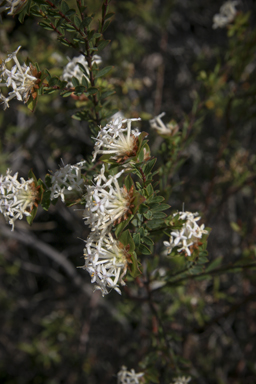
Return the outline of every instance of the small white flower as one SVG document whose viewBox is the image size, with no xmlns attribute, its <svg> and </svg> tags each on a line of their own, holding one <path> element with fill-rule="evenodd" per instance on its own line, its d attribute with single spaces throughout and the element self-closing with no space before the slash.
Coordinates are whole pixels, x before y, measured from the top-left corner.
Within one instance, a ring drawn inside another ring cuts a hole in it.
<svg viewBox="0 0 256 384">
<path fill-rule="evenodd" d="M 88 63 L 83 54 L 79 56 L 72 59 L 68 58 L 69 62 L 64 68 L 62 78 L 69 83 L 66 85 L 73 88 L 72 77 L 78 78 L 77 79 L 81 85 L 82 83 L 82 79 L 84 76 L 89 83 L 90 79 L 89 81 L 89 74 L 90 76 L 89 70 Z M 99 56 L 95 55 L 92 59 L 92 64 L 95 64 L 94 63 L 98 65 L 102 62 L 101 58 Z M 79 62 L 85 68 L 87 75 L 83 72 L 78 64 Z"/>
<path fill-rule="evenodd" d="M 1 175 L 0 178 L 0 211 L 12 227 L 12 231 L 14 228 L 14 222 L 18 219 L 22 219 L 24 215 L 29 217 L 32 210 L 38 198 L 38 192 L 33 179 L 32 178 L 26 181 L 24 178 L 20 178 L 20 182 L 17 180 L 18 174 L 17 172 L 14 176 L 11 175 L 8 169 L 5 176 Z"/>
<path fill-rule="evenodd" d="M 9 10 L 8 15 L 15 15 L 23 6 L 27 1 L 28 0 L 0 0 L 0 6 L 1 4 L 0 11 L 0 21 L 1 19 L 1 13 L 2 13 L 7 10 Z"/>
<path fill-rule="evenodd" d="M 237 11 L 235 7 L 240 2 L 238 1 L 227 1 L 221 6 L 219 14 L 214 15 L 213 20 L 213 29 L 219 28 L 223 28 L 229 24 L 233 21 L 237 13 Z"/>
<path fill-rule="evenodd" d="M 127 371 L 127 367 L 123 366 L 122 366 L 121 370 L 118 372 L 117 377 L 117 384 L 138 384 L 142 381 L 140 380 L 144 375 L 144 373 L 136 373 L 133 368 L 131 371 Z"/>
<path fill-rule="evenodd" d="M 114 240 L 110 233 L 106 234 L 98 232 L 92 232 L 85 242 L 86 244 L 84 251 L 85 264 L 83 268 L 87 270 L 91 276 L 91 282 L 96 284 L 95 290 L 100 289 L 103 296 L 109 293 L 109 290 L 114 289 L 120 294 L 122 294 L 117 284 L 126 285 L 122 278 L 126 274 L 129 254 L 123 245 L 118 241 Z"/>
<path fill-rule="evenodd" d="M 115 159 L 119 162 L 137 154 L 137 138 L 140 133 L 136 130 L 131 130 L 131 125 L 132 121 L 137 121 L 141 118 L 135 119 L 121 119 L 119 116 L 108 123 L 105 127 L 100 130 L 96 139 L 93 155 L 93 162 L 98 154 L 112 154 L 111 158 Z"/>
<path fill-rule="evenodd" d="M 184 212 L 177 212 L 173 216 L 179 215 L 179 220 L 185 220 L 180 230 L 174 230 L 170 233 L 170 237 L 169 242 L 165 241 L 164 240 L 164 244 L 167 249 L 167 254 L 171 253 L 174 247 L 179 247 L 176 251 L 180 252 L 184 251 L 187 256 L 191 256 L 191 251 L 190 247 L 197 244 L 199 239 L 201 239 L 203 234 L 208 234 L 208 230 L 204 230 L 204 225 L 199 226 L 196 222 L 200 220 L 198 213 Z"/>
<path fill-rule="evenodd" d="M 68 164 L 61 168 L 53 174 L 51 181 L 52 185 L 50 189 L 51 193 L 50 199 L 52 200 L 58 198 L 60 195 L 62 202 L 71 198 L 74 199 L 82 195 L 85 190 L 84 181 L 81 175 L 81 170 L 85 168 L 85 160 L 74 165 Z"/>
<path fill-rule="evenodd" d="M 9 107 L 9 101 L 16 97 L 17 99 L 26 103 L 33 92 L 34 88 L 38 88 L 38 78 L 32 75 L 32 71 L 38 72 L 30 64 L 30 68 L 24 64 L 21 66 L 17 58 L 17 54 L 22 46 L 19 46 L 17 50 L 11 54 L 7 56 L 6 60 L 0 65 L 0 87 L 13 88 L 9 92 L 6 98 L 0 91 L 0 100 L 2 100 L 4 105 L 4 110 Z M 16 63 L 11 70 L 7 69 L 6 64 L 12 60 Z"/>
<path fill-rule="evenodd" d="M 170 384 L 188 384 L 191 379 L 191 377 L 187 377 L 187 379 L 184 375 L 183 377 L 180 377 L 174 378 L 174 382 Z"/>
<path fill-rule="evenodd" d="M 91 186 L 87 186 L 87 193 L 85 196 L 86 202 L 84 218 L 85 220 L 85 224 L 89 225 L 93 231 L 108 231 L 115 222 L 119 223 L 124 219 L 126 219 L 127 214 L 130 212 L 131 204 L 133 200 L 133 190 L 127 191 L 126 187 L 120 187 L 118 181 L 119 177 L 123 174 L 124 170 L 121 171 L 115 175 L 107 178 L 104 173 L 105 171 L 105 167 L 103 164 L 100 174 L 94 178 L 96 185 Z"/>
<path fill-rule="evenodd" d="M 151 120 L 150 119 L 150 124 L 151 128 L 156 130 L 158 134 L 168 136 L 170 136 L 174 134 L 178 131 L 179 128 L 176 122 L 172 121 L 166 125 L 162 122 L 161 118 L 165 115 L 165 112 L 162 113 Z"/>
</svg>

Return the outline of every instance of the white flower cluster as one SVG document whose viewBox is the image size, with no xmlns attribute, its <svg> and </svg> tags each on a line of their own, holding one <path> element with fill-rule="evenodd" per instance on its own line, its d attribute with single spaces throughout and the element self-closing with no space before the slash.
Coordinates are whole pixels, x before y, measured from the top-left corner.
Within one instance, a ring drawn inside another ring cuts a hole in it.
<svg viewBox="0 0 256 384">
<path fill-rule="evenodd" d="M 156 130 L 158 134 L 167 136 L 171 136 L 177 132 L 179 128 L 176 122 L 172 121 L 166 125 L 165 125 L 161 119 L 165 114 L 165 112 L 162 113 L 151 120 L 150 119 L 150 124 L 151 128 Z"/>
<path fill-rule="evenodd" d="M 51 193 L 50 198 L 51 200 L 61 197 L 62 202 L 70 198 L 74 198 L 76 196 L 81 196 L 85 189 L 84 185 L 84 181 L 81 175 L 81 170 L 85 168 L 85 160 L 74 165 L 68 164 L 61 168 L 53 174 L 51 181 L 52 185 L 50 189 Z"/>
<path fill-rule="evenodd" d="M 184 251 L 187 256 L 191 256 L 191 249 L 189 248 L 193 248 L 193 245 L 198 245 L 198 239 L 201 239 L 203 234 L 208 234 L 208 230 L 204 230 L 204 226 L 203 224 L 199 227 L 200 226 L 196 223 L 202 218 L 198 216 L 198 213 L 184 212 L 177 212 L 173 216 L 179 215 L 179 219 L 185 221 L 180 230 L 175 230 L 170 233 L 170 237 L 169 242 L 165 241 L 164 240 L 164 244 L 167 248 L 167 254 L 171 253 L 174 247 L 181 247 L 176 251 L 180 252 Z"/>
<path fill-rule="evenodd" d="M 100 289 L 103 296 L 108 293 L 108 290 L 114 289 L 121 294 L 118 284 L 125 285 L 123 277 L 126 273 L 130 257 L 129 250 L 125 248 L 121 242 L 115 240 L 111 234 L 113 225 L 118 224 L 123 220 L 127 219 L 133 205 L 133 187 L 129 192 L 125 186 L 120 186 L 119 180 L 125 170 L 124 166 L 118 174 L 106 176 L 106 169 L 104 164 L 99 174 L 94 177 L 93 185 L 87 187 L 85 212 L 84 214 L 85 224 L 89 225 L 91 232 L 85 243 L 84 253 L 85 263 L 84 267 L 89 273 L 92 279 L 92 283 L 96 282 L 96 289 Z M 113 158 L 119 160 L 136 154 L 135 150 L 137 132 L 131 130 L 131 122 L 138 119 L 122 119 L 118 117 L 110 122 L 107 126 L 101 129 L 96 139 L 93 162 L 98 154 L 114 154 Z"/>
<path fill-rule="evenodd" d="M 20 178 L 20 182 L 17 180 L 18 174 L 17 172 L 14 176 L 11 175 L 9 170 L 7 170 L 6 175 L 0 175 L 0 211 L 12 227 L 12 231 L 14 228 L 14 222 L 18 219 L 22 219 L 23 215 L 30 216 L 30 213 L 33 207 L 36 202 L 38 196 L 38 192 L 35 186 L 34 182 L 32 178 L 26 181 L 24 178 Z"/>
<path fill-rule="evenodd" d="M 131 371 L 127 371 L 127 368 L 124 366 L 122 366 L 121 370 L 118 372 L 117 377 L 117 384 L 138 384 L 142 381 L 140 380 L 144 375 L 144 373 L 135 373 L 134 369 L 131 369 Z"/>
<path fill-rule="evenodd" d="M 8 15 L 15 15 L 17 11 L 19 11 L 22 7 L 27 1 L 28 0 L 0 0 L 0 22 L 1 20 L 1 13 L 2 13 L 7 10 L 9 10 Z"/>
<path fill-rule="evenodd" d="M 26 103 L 33 92 L 34 88 L 38 88 L 37 84 L 38 80 L 34 75 L 33 77 L 31 66 L 29 67 L 24 64 L 21 66 L 17 58 L 17 54 L 22 46 L 19 46 L 16 51 L 11 54 L 7 56 L 6 60 L 0 65 L 0 87 L 10 87 L 13 89 L 8 93 L 8 97 L 5 97 L 0 91 L 0 102 L 2 99 L 2 104 L 4 104 L 4 111 L 9 105 L 9 101 L 16 97 L 17 99 Z M 6 64 L 13 59 L 15 63 L 11 70 L 7 69 Z"/>
<path fill-rule="evenodd" d="M 187 379 L 184 375 L 183 377 L 180 377 L 174 378 L 174 382 L 170 384 L 188 384 L 191 379 L 191 377 L 187 377 Z"/>
<path fill-rule="evenodd" d="M 91 274 L 91 283 L 96 283 L 95 290 L 101 290 L 103 296 L 108 293 L 108 289 L 114 289 L 120 294 L 122 293 L 118 287 L 118 282 L 125 286 L 125 282 L 121 278 L 126 274 L 127 266 L 127 252 L 120 242 L 113 239 L 111 233 L 108 233 L 103 236 L 98 232 L 92 232 L 86 241 L 86 246 L 84 250 L 85 265 L 84 268 Z"/>
<path fill-rule="evenodd" d="M 72 78 L 72 77 L 76 77 L 81 85 L 83 76 L 87 79 L 88 83 L 89 81 L 89 72 L 88 63 L 84 56 L 85 55 L 81 55 L 77 57 L 74 57 L 71 61 L 68 57 L 69 62 L 64 68 L 62 77 L 64 81 L 68 82 L 67 86 L 72 87 L 73 87 Z M 92 64 L 100 64 L 102 61 L 100 56 L 95 55 L 92 60 Z M 78 64 L 79 62 L 85 69 L 87 73 L 87 75 L 83 72 Z"/>
<path fill-rule="evenodd" d="M 137 121 L 141 118 L 129 119 L 122 119 L 119 117 L 117 117 L 104 127 L 100 131 L 97 136 L 94 150 L 93 155 L 93 162 L 98 154 L 112 154 L 111 158 L 116 160 L 119 162 L 128 158 L 135 155 L 137 151 L 137 138 L 140 133 L 136 130 L 131 130 L 131 125 L 132 121 Z"/>
<path fill-rule="evenodd" d="M 105 166 L 103 164 L 100 174 L 94 178 L 96 185 L 90 186 L 87 187 L 86 203 L 86 207 L 84 219 L 86 224 L 90 226 L 92 231 L 102 231 L 102 233 L 109 232 L 113 223 L 123 218 L 129 209 L 132 198 L 125 187 L 120 188 L 118 181 L 118 178 L 123 174 L 124 170 L 121 171 L 115 175 L 108 178 L 108 180 L 104 174 L 105 170 Z"/>
<path fill-rule="evenodd" d="M 237 13 L 237 11 L 235 7 L 240 2 L 238 1 L 227 1 L 221 6 L 220 11 L 220 13 L 213 16 L 213 29 L 219 28 L 223 28 L 229 24 L 233 21 Z"/>
</svg>

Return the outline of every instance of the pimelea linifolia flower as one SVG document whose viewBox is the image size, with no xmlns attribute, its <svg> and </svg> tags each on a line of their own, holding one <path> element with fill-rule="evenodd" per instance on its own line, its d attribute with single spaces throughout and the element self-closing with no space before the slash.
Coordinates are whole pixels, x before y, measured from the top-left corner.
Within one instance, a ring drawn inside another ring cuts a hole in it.
<svg viewBox="0 0 256 384">
<path fill-rule="evenodd" d="M 85 77 L 88 83 L 90 81 L 89 78 L 90 75 L 89 70 L 88 63 L 84 55 L 79 55 L 81 56 L 75 57 L 72 60 L 68 58 L 69 62 L 64 68 L 62 77 L 64 81 L 68 81 L 67 86 L 69 87 L 73 87 L 72 78 L 73 77 L 74 77 L 78 80 L 81 85 L 82 83 L 82 78 Z M 92 59 L 92 65 L 95 64 L 99 65 L 102 61 L 100 57 L 100 56 L 95 55 Z M 84 73 L 78 63 L 80 63 L 84 68 L 86 73 Z"/>
<path fill-rule="evenodd" d="M 129 372 L 125 366 L 122 366 L 121 370 L 118 372 L 117 377 L 117 384 L 139 384 L 143 381 L 141 380 L 144 375 L 144 373 L 136 373 L 133 368 Z"/>
<path fill-rule="evenodd" d="M 178 130 L 179 129 L 178 124 L 174 121 L 172 121 L 166 125 L 163 123 L 162 118 L 165 114 L 165 112 L 162 113 L 151 120 L 150 119 L 150 124 L 151 128 L 156 130 L 158 134 L 166 136 L 171 136 L 175 134 Z"/>
<path fill-rule="evenodd" d="M 200 245 L 199 239 L 201 239 L 203 234 L 208 234 L 208 230 L 204 230 L 204 225 L 199 226 L 197 223 L 201 218 L 198 215 L 198 213 L 184 212 L 177 212 L 173 216 L 179 215 L 179 220 L 185 220 L 180 230 L 176 229 L 171 232 L 169 242 L 165 241 L 164 240 L 164 244 L 167 248 L 167 254 L 171 254 L 173 247 L 180 247 L 176 250 L 179 252 L 184 252 L 186 256 L 191 256 L 194 247 L 197 247 L 197 245 Z"/>
<path fill-rule="evenodd" d="M 101 290 L 103 296 L 113 289 L 122 294 L 117 284 L 126 285 L 122 278 L 126 273 L 128 264 L 130 261 L 130 257 L 129 250 L 124 247 L 122 243 L 114 239 L 110 233 L 105 234 L 100 232 L 91 232 L 91 233 L 85 242 L 84 254 L 85 264 L 83 268 L 86 269 L 91 276 L 91 282 L 96 283 L 95 290 Z"/>
<path fill-rule="evenodd" d="M 15 98 L 26 103 L 27 103 L 31 95 L 35 98 L 36 96 L 36 91 L 39 87 L 38 84 L 40 81 L 40 72 L 37 72 L 37 69 L 30 64 L 30 66 L 26 66 L 26 63 L 21 66 L 17 58 L 17 54 L 22 46 L 19 46 L 16 51 L 9 55 L 7 57 L 0 66 L 0 87 L 6 87 L 11 89 L 8 93 L 7 97 L 0 92 L 0 100 L 4 106 L 4 110 L 9 107 L 9 101 Z M 5 64 L 12 60 L 16 63 L 15 64 L 10 71 Z"/>
<path fill-rule="evenodd" d="M 112 159 L 116 160 L 119 164 L 124 161 L 137 154 L 138 145 L 138 137 L 140 133 L 136 130 L 132 130 L 131 127 L 132 122 L 140 120 L 141 119 L 122 119 L 118 117 L 109 122 L 105 127 L 101 128 L 96 139 L 93 155 L 93 161 L 95 161 L 97 154 L 110 154 Z"/>
<path fill-rule="evenodd" d="M 125 170 L 122 170 L 114 176 L 105 177 L 105 167 L 103 164 L 101 171 L 101 173 L 94 178 L 95 185 L 87 186 L 87 194 L 85 195 L 86 203 L 84 216 L 85 224 L 89 225 L 92 231 L 103 231 L 105 232 L 110 230 L 113 224 L 119 223 L 123 220 L 126 220 L 128 214 L 132 214 L 131 209 L 133 206 L 133 188 L 128 191 L 125 186 L 120 187 L 118 180 Z"/>
<path fill-rule="evenodd" d="M 85 168 L 85 160 L 74 165 L 68 164 L 56 171 L 53 175 L 51 180 L 52 184 L 50 189 L 51 193 L 50 198 L 52 200 L 61 197 L 62 202 L 72 199 L 78 198 L 80 196 L 85 192 L 85 188 L 84 181 L 81 175 L 81 170 Z"/>
<path fill-rule="evenodd" d="M 222 28 L 223 28 L 229 24 L 233 21 L 237 13 L 235 6 L 239 4 L 239 1 L 227 1 L 221 6 L 219 14 L 214 15 L 213 20 L 213 29 Z"/>
<path fill-rule="evenodd" d="M 11 175 L 8 169 L 5 176 L 1 175 L 0 178 L 0 211 L 12 227 L 12 231 L 14 228 L 14 224 L 17 219 L 21 219 L 25 216 L 30 216 L 32 210 L 35 205 L 36 207 L 38 203 L 39 193 L 38 189 L 35 185 L 35 183 L 32 178 L 26 181 L 24 178 L 20 178 L 20 183 L 17 179 L 18 175 L 16 172 L 14 176 Z"/>
</svg>

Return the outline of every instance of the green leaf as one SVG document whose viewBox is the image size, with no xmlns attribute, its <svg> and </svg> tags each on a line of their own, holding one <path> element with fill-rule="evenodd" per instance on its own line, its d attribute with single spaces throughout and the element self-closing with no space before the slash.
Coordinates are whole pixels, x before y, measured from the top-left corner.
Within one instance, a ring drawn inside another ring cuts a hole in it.
<svg viewBox="0 0 256 384">
<path fill-rule="evenodd" d="M 129 251 L 130 253 L 134 252 L 135 248 L 135 244 L 133 240 L 129 230 L 127 229 L 119 236 L 118 240 L 125 246 L 129 245 L 130 246 Z"/>
<path fill-rule="evenodd" d="M 52 31 L 54 30 L 54 28 L 48 24 L 44 22 L 39 22 L 39 25 L 43 27 L 44 29 Z"/>
<path fill-rule="evenodd" d="M 151 253 L 152 253 L 148 247 L 143 244 L 140 244 L 139 248 L 138 248 L 141 253 L 145 255 L 151 255 Z"/>
<path fill-rule="evenodd" d="M 213 270 L 220 265 L 223 259 L 223 256 L 219 256 L 219 257 L 212 261 L 208 267 L 207 267 L 205 271 L 208 272 L 212 271 Z"/>
<path fill-rule="evenodd" d="M 105 15 L 105 20 L 109 19 L 110 18 L 114 15 L 116 14 L 114 13 L 109 13 Z"/>
<path fill-rule="evenodd" d="M 65 16 L 69 16 L 68 17 L 73 15 L 77 13 L 76 12 L 75 9 L 69 9 L 65 14 Z"/>
<path fill-rule="evenodd" d="M 105 32 L 109 26 L 111 22 L 112 21 L 108 21 L 105 23 L 104 24 L 102 32 Z"/>
<path fill-rule="evenodd" d="M 141 274 L 141 272 L 140 272 L 136 253 L 134 251 L 131 255 L 132 263 L 132 270 L 130 270 L 130 273 L 133 278 L 135 278 Z"/>
<path fill-rule="evenodd" d="M 65 15 L 69 10 L 69 8 L 68 4 L 64 1 L 62 1 L 61 6 L 61 10 Z"/>
<path fill-rule="evenodd" d="M 147 220 L 151 220 L 153 218 L 153 214 L 152 211 L 148 210 L 145 214 L 144 212 L 143 215 Z"/>
<path fill-rule="evenodd" d="M 88 89 L 87 92 L 89 95 L 95 94 L 99 91 L 97 90 L 99 89 L 92 87 Z"/>
<path fill-rule="evenodd" d="M 30 97 L 26 105 L 27 105 L 28 109 L 33 112 L 34 112 L 37 104 L 38 98 L 37 96 L 35 99 L 31 96 Z"/>
<path fill-rule="evenodd" d="M 154 188 L 153 190 L 152 184 L 149 184 L 146 188 L 147 195 L 150 196 L 154 193 Z"/>
<path fill-rule="evenodd" d="M 114 90 L 109 90 L 111 91 L 106 91 L 101 94 L 101 98 L 104 99 L 116 93 Z"/>
<path fill-rule="evenodd" d="M 140 234 L 138 233 L 136 234 L 135 235 L 134 233 L 133 238 L 135 245 L 136 249 L 140 244 Z"/>
<path fill-rule="evenodd" d="M 150 173 L 156 162 L 156 159 L 151 159 L 153 160 L 148 161 L 144 167 L 143 168 L 144 173 L 146 176 Z"/>
<path fill-rule="evenodd" d="M 92 20 L 92 17 L 86 17 L 82 22 L 80 26 L 80 29 L 85 28 L 87 28 L 90 24 Z"/>
<path fill-rule="evenodd" d="M 72 80 L 72 84 L 74 85 L 74 87 L 81 85 L 80 84 L 78 80 L 76 77 L 72 77 L 71 82 Z"/>
<path fill-rule="evenodd" d="M 115 235 L 118 240 L 120 236 L 124 229 L 129 223 L 133 216 L 133 214 L 130 218 L 122 222 L 116 226 Z"/>
<path fill-rule="evenodd" d="M 83 73 L 87 76 L 88 76 L 88 69 L 85 68 L 83 64 L 82 66 L 82 64 L 78 62 L 77 64 L 80 68 Z"/>
<path fill-rule="evenodd" d="M 76 26 L 76 27 L 80 28 L 81 21 L 76 14 L 74 17 L 74 23 Z"/>
<path fill-rule="evenodd" d="M 98 52 L 104 49 L 110 42 L 110 40 L 104 40 L 100 41 L 100 42 L 97 47 L 98 48 Z"/>
<path fill-rule="evenodd" d="M 96 75 L 95 78 L 97 78 L 101 77 L 105 75 L 111 71 L 113 67 L 112 66 L 108 66 L 100 70 L 99 71 Z"/>
<path fill-rule="evenodd" d="M 144 243 L 150 246 L 153 246 L 154 244 L 153 240 L 152 239 L 148 237 L 144 237 L 143 240 Z"/>
<path fill-rule="evenodd" d="M 34 207 L 30 213 L 30 216 L 27 216 L 26 219 L 29 225 L 32 225 L 34 219 L 36 215 L 38 208 L 39 207 Z"/>
<path fill-rule="evenodd" d="M 149 230 L 154 230 L 163 226 L 164 222 L 164 221 L 160 219 L 155 219 L 157 220 L 152 220 L 147 222 L 146 225 Z"/>
<path fill-rule="evenodd" d="M 156 204 L 160 203 L 165 200 L 165 198 L 161 196 L 157 196 L 151 195 L 146 201 L 147 204 L 154 204 L 152 203 Z"/>
<path fill-rule="evenodd" d="M 130 175 L 127 175 L 124 182 L 125 186 L 128 192 L 129 190 L 130 192 L 131 187 L 134 187 L 134 183 Z"/>
<path fill-rule="evenodd" d="M 150 209 L 154 212 L 159 212 L 164 211 L 170 208 L 170 205 L 166 204 L 159 204 L 157 205 L 153 204 L 155 205 L 150 204 Z"/>
<path fill-rule="evenodd" d="M 36 186 L 37 184 L 37 179 L 32 170 L 31 168 L 28 173 L 28 178 L 31 179 L 31 177 L 34 181 Z"/>
<path fill-rule="evenodd" d="M 153 212 L 153 219 L 162 219 L 167 217 L 167 215 L 163 212 Z"/>
</svg>

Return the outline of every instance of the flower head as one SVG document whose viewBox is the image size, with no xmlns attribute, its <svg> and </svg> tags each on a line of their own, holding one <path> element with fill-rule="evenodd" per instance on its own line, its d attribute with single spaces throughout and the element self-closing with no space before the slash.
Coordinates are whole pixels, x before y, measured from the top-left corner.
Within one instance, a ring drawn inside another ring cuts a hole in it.
<svg viewBox="0 0 256 384">
<path fill-rule="evenodd" d="M 220 28 L 222 28 L 226 26 L 231 23 L 234 19 L 237 13 L 237 11 L 235 7 L 240 2 L 238 1 L 226 1 L 221 7 L 220 9 L 220 13 L 213 16 L 213 29 Z"/>
<path fill-rule="evenodd" d="M 113 239 L 112 235 L 109 233 L 106 234 L 98 232 L 92 232 L 85 242 L 86 244 L 84 251 L 85 264 L 83 268 L 87 270 L 91 276 L 91 282 L 96 284 L 96 289 L 101 290 L 103 296 L 109 293 L 109 290 L 114 289 L 120 294 L 122 294 L 117 284 L 126 285 L 122 278 L 126 273 L 130 257 L 128 249 L 125 248 L 122 243 Z"/>
<path fill-rule="evenodd" d="M 131 209 L 133 206 L 133 188 L 128 191 L 125 186 L 120 187 L 118 181 L 119 177 L 123 174 L 124 170 L 121 171 L 115 175 L 106 178 L 105 173 L 105 166 L 103 165 L 100 174 L 94 178 L 96 185 L 91 186 L 87 186 L 87 193 L 85 196 L 86 200 L 85 213 L 84 220 L 85 218 L 85 224 L 87 224 L 91 227 L 92 231 L 108 231 L 112 225 L 127 219 L 127 215 L 132 213 Z"/>
<path fill-rule="evenodd" d="M 20 178 L 20 183 L 17 179 L 18 173 L 11 177 L 10 171 L 8 169 L 5 176 L 1 175 L 0 178 L 0 211 L 12 227 L 12 231 L 14 228 L 14 222 L 18 219 L 22 219 L 23 215 L 30 216 L 30 212 L 32 211 L 33 207 L 37 205 L 39 194 L 38 189 L 35 185 L 34 181 L 32 178 L 26 181 L 24 178 Z"/>
<path fill-rule="evenodd" d="M 84 76 L 89 83 L 89 70 L 88 63 L 84 56 L 85 55 L 81 55 L 77 57 L 74 57 L 71 61 L 68 57 L 69 61 L 69 62 L 64 68 L 62 78 L 63 76 L 63 80 L 68 82 L 67 86 L 72 87 L 73 87 L 72 78 L 73 77 L 77 78 L 80 84 L 82 83 L 82 79 Z M 95 62 L 96 65 L 100 64 L 102 60 L 101 60 L 100 56 L 95 55 L 92 59 L 92 66 Z M 78 63 L 82 65 L 84 68 L 86 72 L 86 74 L 82 71 Z"/>
<path fill-rule="evenodd" d="M 81 196 L 85 189 L 83 177 L 82 179 L 81 175 L 81 171 L 85 166 L 85 160 L 74 165 L 68 164 L 61 168 L 53 174 L 51 181 L 52 185 L 50 189 L 51 193 L 50 199 L 52 200 L 56 198 L 61 197 L 62 202 L 70 198 L 73 198 Z"/>
<path fill-rule="evenodd" d="M 127 371 L 127 368 L 124 366 L 123 365 L 121 369 L 118 373 L 117 375 L 118 381 L 117 379 L 117 384 L 138 384 L 142 381 L 140 380 L 144 375 L 144 373 L 135 373 L 134 369 L 131 369 L 131 371 Z"/>
<path fill-rule="evenodd" d="M 167 136 L 171 136 L 175 134 L 178 130 L 179 128 L 176 122 L 172 120 L 171 122 L 166 125 L 165 125 L 161 119 L 165 114 L 165 112 L 162 113 L 154 118 L 155 119 L 150 120 L 150 124 L 151 128 L 156 130 L 158 134 Z"/>
<path fill-rule="evenodd" d="M 140 133 L 136 130 L 132 130 L 131 127 L 132 121 L 137 121 L 141 119 L 121 119 L 119 116 L 108 123 L 105 127 L 100 130 L 96 139 L 93 155 L 93 162 L 98 154 L 110 154 L 112 159 L 118 160 L 116 162 L 121 162 L 127 160 L 128 158 L 136 155 L 138 147 L 137 144 L 138 136 Z"/>
<path fill-rule="evenodd" d="M 19 46 L 16 51 L 11 54 L 7 56 L 6 60 L 0 65 L 0 87 L 13 88 L 9 92 L 7 98 L 0 92 L 0 99 L 4 105 L 5 110 L 9 105 L 9 101 L 15 97 L 26 104 L 30 96 L 36 97 L 36 91 L 34 91 L 40 87 L 38 85 L 40 73 L 37 72 L 36 68 L 31 65 L 27 66 L 24 64 L 21 66 L 17 58 L 17 54 L 22 46 Z M 11 70 L 7 69 L 6 64 L 12 60 L 16 63 Z"/>
<path fill-rule="evenodd" d="M 177 212 L 173 216 L 179 215 L 179 220 L 185 220 L 180 230 L 175 230 L 170 233 L 170 237 L 169 242 L 165 241 L 164 240 L 164 244 L 167 248 L 167 254 L 171 254 L 173 247 L 181 247 L 176 251 L 180 252 L 184 251 L 186 256 L 191 256 L 192 249 L 198 245 L 200 245 L 197 239 L 201 239 L 203 234 L 208 234 L 208 230 L 204 230 L 204 225 L 199 226 L 197 223 L 201 218 L 198 215 L 198 213 L 184 212 Z"/>
</svg>

